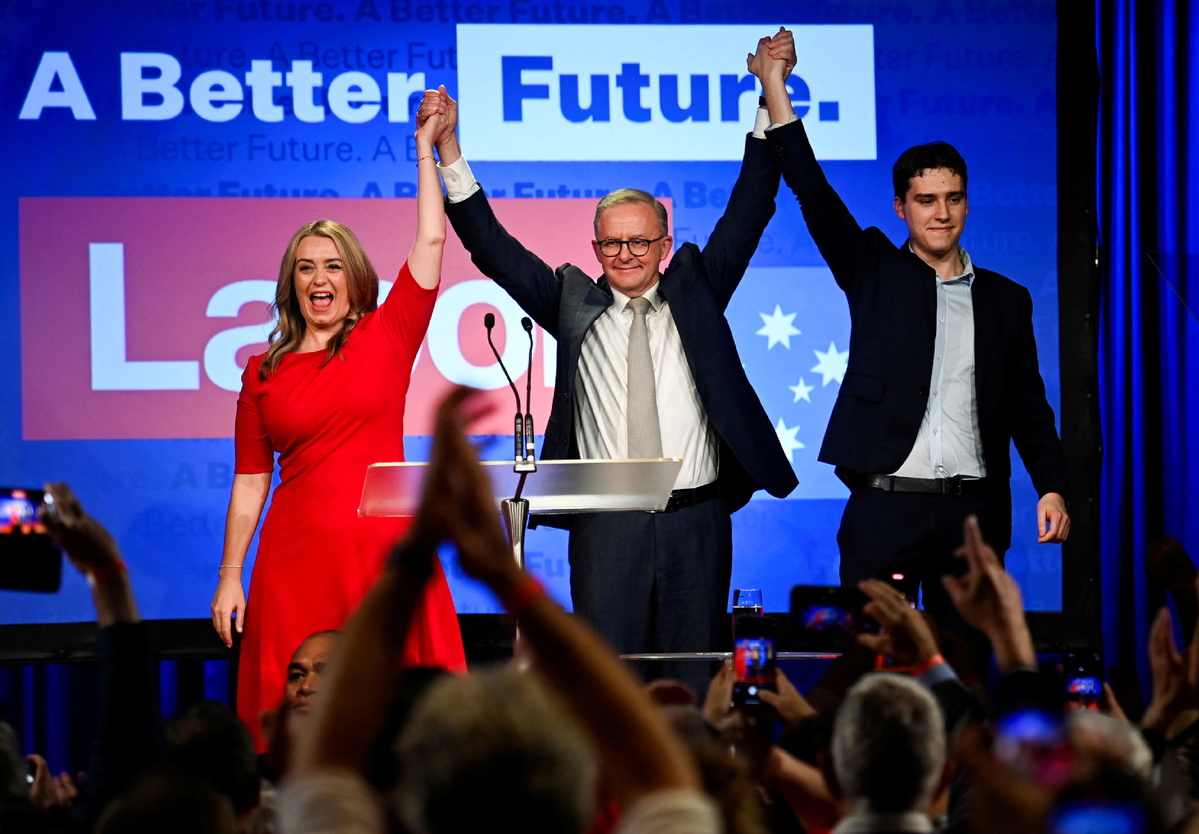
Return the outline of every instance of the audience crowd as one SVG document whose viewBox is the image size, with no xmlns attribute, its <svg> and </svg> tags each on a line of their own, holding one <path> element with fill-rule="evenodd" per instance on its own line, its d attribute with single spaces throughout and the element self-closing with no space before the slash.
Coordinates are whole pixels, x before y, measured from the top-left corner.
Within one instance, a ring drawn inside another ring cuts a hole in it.
<svg viewBox="0 0 1199 834">
<path fill-rule="evenodd" d="M 883 581 L 865 581 L 866 611 L 881 627 L 835 661 L 805 697 L 781 672 L 760 706 L 733 707 L 731 667 L 718 673 L 702 701 L 682 685 L 640 683 L 590 629 L 555 603 L 513 560 L 467 430 L 482 408 L 473 393 L 460 388 L 439 409 L 429 472 L 417 517 L 379 580 L 341 631 L 315 634 L 298 647 L 280 689 L 280 706 L 261 720 L 270 750 L 258 757 L 246 727 L 221 704 L 202 702 L 163 723 L 158 719 L 152 651 L 117 544 L 63 484 L 48 486 L 54 510 L 43 515 L 49 531 L 90 585 L 97 615 L 102 676 L 96 699 L 98 732 L 85 776 L 54 776 L 39 755 L 21 755 L 13 728 L 0 724 L 0 832 L 277 832 L 281 834 L 443 834 L 484 831 L 745 834 L 829 831 L 839 834 L 951 831 L 977 834 L 1197 832 L 1194 742 L 1199 724 L 1199 643 L 1179 651 L 1168 611 L 1157 616 L 1148 648 L 1153 675 L 1150 702 L 1134 724 L 1106 686 L 1096 709 L 1070 709 L 1058 668 L 1038 662 L 1018 588 L 970 518 L 963 528 L 964 574 L 943 581 L 960 617 L 987 637 L 994 655 L 991 673 L 968 671 L 924 614 Z M 490 588 L 519 626 L 517 659 L 505 667 L 459 675 L 397 663 L 442 543 L 453 543 L 464 571 Z"/>
</svg>

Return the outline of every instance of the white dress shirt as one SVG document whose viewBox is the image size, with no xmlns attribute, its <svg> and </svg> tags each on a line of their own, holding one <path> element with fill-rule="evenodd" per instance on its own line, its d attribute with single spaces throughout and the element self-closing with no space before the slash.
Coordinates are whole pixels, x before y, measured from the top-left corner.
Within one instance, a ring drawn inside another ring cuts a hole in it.
<svg viewBox="0 0 1199 834">
<path fill-rule="evenodd" d="M 717 438 L 703 409 L 668 303 L 661 297 L 657 283 L 644 294 L 651 306 L 646 321 L 655 380 L 663 456 L 684 461 L 674 488 L 692 488 L 712 482 L 717 478 Z M 634 314 L 626 308 L 630 298 L 613 289 L 613 301 L 584 336 L 576 380 L 575 430 L 581 457 L 588 459 L 621 459 L 627 457 L 627 367 L 628 337 Z"/>
<path fill-rule="evenodd" d="M 959 249 L 964 271 L 960 275 L 944 280 L 935 275 L 937 304 L 933 367 L 928 390 L 928 401 L 915 444 L 904 463 L 893 474 L 897 476 L 932 479 L 954 477 L 983 478 L 986 472 L 978 424 L 978 411 L 975 378 L 975 332 L 971 290 L 974 274 L 970 257 L 964 249 Z"/>
</svg>

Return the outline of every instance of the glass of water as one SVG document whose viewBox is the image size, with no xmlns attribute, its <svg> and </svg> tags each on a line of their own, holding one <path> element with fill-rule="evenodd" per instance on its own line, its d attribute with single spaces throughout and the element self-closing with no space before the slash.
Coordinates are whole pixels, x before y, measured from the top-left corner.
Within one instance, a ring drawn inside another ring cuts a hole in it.
<svg viewBox="0 0 1199 834">
<path fill-rule="evenodd" d="M 734 639 L 736 635 L 736 625 L 739 617 L 758 617 L 763 616 L 763 597 L 761 589 L 736 589 L 733 593 L 732 623 Z"/>
</svg>

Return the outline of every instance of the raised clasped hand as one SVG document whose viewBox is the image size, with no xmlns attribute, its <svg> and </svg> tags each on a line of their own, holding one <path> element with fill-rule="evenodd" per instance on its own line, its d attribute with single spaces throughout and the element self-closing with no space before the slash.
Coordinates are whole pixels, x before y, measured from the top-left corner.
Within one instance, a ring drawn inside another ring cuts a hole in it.
<svg viewBox="0 0 1199 834">
<path fill-rule="evenodd" d="M 769 78 L 787 79 L 797 62 L 793 34 L 781 26 L 779 31 L 774 37 L 764 37 L 759 40 L 755 53 L 747 54 L 747 70 L 764 82 Z"/>
</svg>

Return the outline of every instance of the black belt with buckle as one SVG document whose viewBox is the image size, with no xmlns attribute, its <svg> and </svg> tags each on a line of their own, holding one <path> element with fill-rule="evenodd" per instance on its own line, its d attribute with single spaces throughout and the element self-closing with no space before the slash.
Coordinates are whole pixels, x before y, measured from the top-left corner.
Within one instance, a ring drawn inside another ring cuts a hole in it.
<svg viewBox="0 0 1199 834">
<path fill-rule="evenodd" d="M 889 492 L 904 493 L 958 495 L 979 494 L 985 487 L 987 479 L 958 476 L 947 478 L 929 479 L 867 473 L 837 467 L 835 471 L 838 477 L 851 489 L 877 489 Z"/>
<path fill-rule="evenodd" d="M 702 486 L 689 489 L 680 489 L 672 491 L 671 495 L 663 512 L 672 512 L 679 509 L 690 507 L 719 496 L 720 492 L 716 482 L 711 482 Z"/>
</svg>

